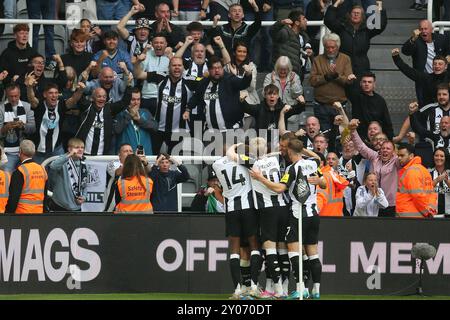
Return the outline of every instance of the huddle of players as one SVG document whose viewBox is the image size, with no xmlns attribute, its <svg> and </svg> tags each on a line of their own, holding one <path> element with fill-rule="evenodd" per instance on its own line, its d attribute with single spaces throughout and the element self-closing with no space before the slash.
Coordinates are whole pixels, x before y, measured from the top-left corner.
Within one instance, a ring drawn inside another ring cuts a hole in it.
<svg viewBox="0 0 450 320">
<path fill-rule="evenodd" d="M 230 255 L 230 270 L 235 290 L 231 298 L 240 299 L 245 294 L 258 298 L 286 298 L 297 299 L 301 296 L 300 281 L 308 282 L 311 277 L 313 281 L 312 298 L 320 299 L 320 282 L 322 266 L 318 256 L 317 248 L 319 227 L 319 218 L 317 210 L 317 187 L 325 188 L 325 182 L 320 171 L 320 161 L 318 157 L 311 160 L 303 158 L 302 154 L 315 155 L 303 148 L 302 142 L 296 139 L 287 140 L 287 151 L 282 153 L 283 160 L 291 163 L 281 178 L 279 153 L 267 154 L 267 142 L 262 138 L 250 139 L 249 145 L 236 144 L 227 149 L 226 155 L 213 163 L 213 169 L 222 185 L 225 204 L 226 235 L 229 239 Z M 302 213 L 303 277 L 298 274 L 300 259 L 298 237 L 298 213 Z M 260 250 L 260 242 L 264 252 L 266 267 L 266 290 L 260 291 L 257 285 L 263 261 Z M 291 268 L 296 282 L 296 289 L 288 296 L 288 281 Z M 309 192 L 301 197 L 298 192 L 299 184 L 309 188 Z M 309 286 L 306 282 L 303 298 L 310 298 Z M 248 262 L 248 252 L 250 252 L 250 261 Z"/>
</svg>

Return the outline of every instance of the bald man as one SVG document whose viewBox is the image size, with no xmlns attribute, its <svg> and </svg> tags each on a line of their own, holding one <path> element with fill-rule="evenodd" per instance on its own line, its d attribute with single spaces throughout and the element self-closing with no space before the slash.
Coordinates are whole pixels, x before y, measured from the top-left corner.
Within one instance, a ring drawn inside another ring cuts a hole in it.
<svg viewBox="0 0 450 320">
<path fill-rule="evenodd" d="M 123 79 L 117 77 L 113 69 L 109 67 L 104 67 L 99 74 L 98 78 L 88 82 L 85 91 L 85 95 L 91 95 L 94 89 L 99 88 L 103 88 L 106 92 L 108 101 L 117 102 L 121 100 L 129 82 L 130 73 L 127 68 L 125 62 L 120 62 L 119 66 L 123 72 Z"/>
<path fill-rule="evenodd" d="M 81 125 L 77 132 L 76 137 L 84 141 L 85 143 L 85 154 L 90 155 L 106 155 L 113 154 L 112 138 L 113 134 L 112 125 L 113 119 L 117 114 L 126 109 L 130 102 L 131 98 L 131 89 L 126 90 L 125 94 L 121 100 L 117 102 L 109 102 L 106 90 L 102 88 L 95 88 L 91 97 L 92 102 L 87 109 L 81 116 Z"/>
<path fill-rule="evenodd" d="M 192 96 L 199 81 L 194 81 L 183 78 L 184 66 L 182 57 L 172 57 L 169 63 L 169 76 L 164 76 L 156 72 L 146 72 L 141 70 L 138 64 L 135 69 L 136 78 L 140 80 L 145 80 L 158 84 L 158 102 L 155 110 L 150 110 L 158 123 L 158 128 L 153 141 L 153 149 L 156 154 L 159 151 L 164 141 L 167 145 L 169 154 L 174 146 L 179 142 L 179 138 L 172 139 L 172 133 L 186 132 L 190 131 L 189 122 L 190 116 L 190 112 L 186 110 L 188 101 Z M 179 133 L 175 136 L 179 137 Z"/>
<path fill-rule="evenodd" d="M 438 55 L 447 56 L 449 53 L 449 45 L 445 36 L 437 33 L 433 33 L 433 28 L 431 22 L 427 20 L 421 20 L 419 24 L 419 29 L 413 30 L 412 35 L 402 46 L 402 53 L 407 56 L 412 56 L 413 64 L 413 68 L 421 72 L 432 73 L 433 58 Z M 423 104 L 422 89 L 416 83 L 416 92 L 419 104 L 421 107 Z"/>
</svg>

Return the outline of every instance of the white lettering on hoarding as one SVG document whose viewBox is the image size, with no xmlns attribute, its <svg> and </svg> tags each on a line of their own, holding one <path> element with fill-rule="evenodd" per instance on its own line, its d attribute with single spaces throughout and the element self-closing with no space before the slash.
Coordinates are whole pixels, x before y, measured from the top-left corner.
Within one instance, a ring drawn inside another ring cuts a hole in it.
<svg viewBox="0 0 450 320">
<path fill-rule="evenodd" d="M 51 282 L 61 282 L 67 274 L 67 270 L 73 270 L 70 273 L 74 280 L 80 282 L 87 282 L 93 280 L 100 274 L 101 268 L 101 260 L 99 255 L 94 251 L 83 247 L 79 245 L 79 241 L 84 241 L 91 246 L 99 246 L 99 240 L 95 232 L 86 228 L 78 228 L 72 233 L 69 243 L 69 238 L 65 231 L 59 228 L 56 228 L 51 230 L 45 238 L 41 240 L 41 235 L 39 229 L 33 229 L 29 230 L 28 239 L 22 239 L 26 234 L 20 229 L 12 229 L 8 240 L 5 236 L 4 229 L 0 229 L 0 281 L 6 282 L 11 281 L 11 272 L 13 282 L 26 282 L 30 280 L 30 276 L 36 272 L 38 281 L 46 281 L 47 277 Z M 82 270 L 75 264 L 69 265 L 70 259 L 70 253 L 74 259 L 87 264 L 87 269 Z M 21 258 L 21 251 L 22 241 L 27 241 L 23 261 Z M 55 249 L 57 242 L 62 249 Z"/>
<path fill-rule="evenodd" d="M 195 261 L 204 261 L 205 259 L 205 254 L 203 253 L 196 253 L 195 250 L 197 248 L 202 248 L 202 249 L 206 248 L 206 241 L 204 240 L 188 240 L 187 242 L 186 269 L 188 271 L 194 271 L 194 265 Z"/>
<path fill-rule="evenodd" d="M 412 272 L 411 259 L 411 255 L 412 243 L 391 243 L 391 248 L 390 252 L 391 256 L 390 263 L 390 274 L 411 274 Z M 409 262 L 409 266 L 403 266 L 399 264 L 402 262 Z M 401 251 L 409 251 L 406 253 L 401 253 Z"/>
<path fill-rule="evenodd" d="M 181 265 L 183 261 L 184 255 L 183 249 L 179 242 L 173 239 L 164 240 L 158 247 L 156 254 L 157 262 L 161 269 L 168 272 L 176 271 Z M 175 250 L 175 254 L 176 258 L 171 264 L 167 262 L 164 257 L 164 253 L 167 248 L 172 248 Z"/>
<path fill-rule="evenodd" d="M 186 240 L 186 259 L 185 264 L 186 266 L 185 271 L 195 271 L 196 262 L 207 262 L 208 266 L 208 271 L 217 271 L 217 261 L 227 261 L 227 253 L 218 253 L 218 249 L 228 248 L 228 240 Z M 166 239 L 159 244 L 156 251 L 156 260 L 160 268 L 167 272 L 177 271 L 183 263 L 185 252 L 183 247 L 177 240 L 171 239 Z M 164 257 L 164 252 L 170 248 L 175 249 L 175 260 L 172 262 L 168 262 Z M 198 252 L 196 249 L 205 249 L 204 252 Z M 208 259 L 205 255 L 205 252 L 208 252 Z"/>
<path fill-rule="evenodd" d="M 351 253 L 350 262 L 350 273 L 359 273 L 359 267 L 361 261 L 362 269 L 366 272 L 370 266 L 376 265 L 379 266 L 380 272 L 385 274 L 386 270 L 386 243 L 382 242 L 375 242 L 368 258 L 367 256 L 363 242 L 350 242 L 350 255 Z"/>
<path fill-rule="evenodd" d="M 323 241 L 319 241 L 318 246 L 318 251 L 319 257 L 322 263 L 322 272 L 327 273 L 336 273 L 336 265 L 334 264 L 325 264 L 325 262 L 323 254 Z"/>
</svg>

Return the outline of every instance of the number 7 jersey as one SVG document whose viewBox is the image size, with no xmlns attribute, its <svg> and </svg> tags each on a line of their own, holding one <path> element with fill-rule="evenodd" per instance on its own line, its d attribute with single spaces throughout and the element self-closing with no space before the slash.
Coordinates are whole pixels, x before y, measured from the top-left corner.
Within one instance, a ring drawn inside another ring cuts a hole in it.
<svg viewBox="0 0 450 320">
<path fill-rule="evenodd" d="M 225 204 L 226 212 L 230 212 L 252 208 L 254 208 L 252 193 L 252 187 L 248 169 L 244 166 L 236 163 L 225 156 L 217 160 L 213 163 L 212 167 L 223 188 L 223 195 L 225 199 Z"/>
</svg>

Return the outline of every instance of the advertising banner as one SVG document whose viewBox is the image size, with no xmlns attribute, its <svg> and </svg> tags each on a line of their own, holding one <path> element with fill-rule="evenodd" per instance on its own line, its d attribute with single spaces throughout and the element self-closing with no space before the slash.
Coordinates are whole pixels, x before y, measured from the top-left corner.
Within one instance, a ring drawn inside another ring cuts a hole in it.
<svg viewBox="0 0 450 320">
<path fill-rule="evenodd" d="M 228 243 L 224 236 L 224 216 L 190 215 L 136 215 L 74 214 L 69 215 L 15 216 L 0 216 L 0 294 L 13 293 L 81 293 L 146 292 L 229 293 L 233 291 L 228 262 Z M 426 294 L 441 295 L 450 295 L 450 220 L 436 220 L 340 218 L 322 218 L 321 222 L 319 252 L 323 267 L 321 290 L 322 294 L 352 294 L 377 295 L 413 293 L 418 276 L 417 260 L 411 258 L 411 249 L 415 243 L 426 242 L 434 246 L 438 252 L 435 257 L 426 261 L 423 283 Z"/>
</svg>

